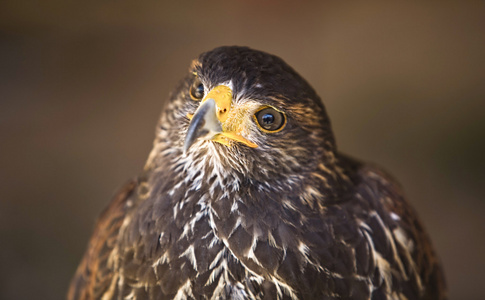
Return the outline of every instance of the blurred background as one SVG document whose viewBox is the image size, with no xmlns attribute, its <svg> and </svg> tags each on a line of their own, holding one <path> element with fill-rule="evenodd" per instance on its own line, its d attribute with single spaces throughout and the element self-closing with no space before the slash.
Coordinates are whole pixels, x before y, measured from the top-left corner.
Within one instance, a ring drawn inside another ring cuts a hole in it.
<svg viewBox="0 0 485 300">
<path fill-rule="evenodd" d="M 485 1 L 450 1 L 333 3 L 322 1 L 227 1 L 219 3 L 206 1 L 24 1 L 2 0 L 0 7 L 0 299 L 62 299 L 92 231 L 94 220 L 119 186 L 139 173 L 151 148 L 155 125 L 167 95 L 186 71 L 191 60 L 200 53 L 221 45 L 245 45 L 279 55 L 305 77 L 320 94 L 329 112 L 340 149 L 353 156 L 380 164 L 397 177 L 422 218 L 442 259 L 447 276 L 451 299 L 483 299 L 485 271 L 485 181 Z"/>
</svg>

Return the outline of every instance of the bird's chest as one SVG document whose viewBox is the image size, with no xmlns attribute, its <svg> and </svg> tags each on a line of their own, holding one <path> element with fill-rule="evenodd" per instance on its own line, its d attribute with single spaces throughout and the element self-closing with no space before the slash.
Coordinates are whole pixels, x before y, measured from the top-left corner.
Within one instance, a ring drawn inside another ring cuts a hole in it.
<svg viewBox="0 0 485 300">
<path fill-rule="evenodd" d="M 181 299 L 189 297 L 198 299 L 207 296 L 224 299 L 229 298 L 235 299 L 260 298 L 264 295 L 277 294 L 282 298 L 296 298 L 298 293 L 313 295 L 317 280 L 327 285 L 332 284 L 340 274 L 335 273 L 333 243 L 330 238 L 329 220 L 301 205 L 296 201 L 284 195 L 274 199 L 274 193 L 264 194 L 258 190 L 253 190 L 248 193 L 232 193 L 219 185 L 205 186 L 196 179 L 189 184 L 173 184 L 173 189 L 163 192 L 164 198 L 150 198 L 136 210 L 135 220 L 129 221 L 130 227 L 124 234 L 133 237 L 125 239 L 125 261 L 138 264 L 139 268 L 129 268 L 135 272 L 128 275 L 130 279 L 146 276 L 143 280 L 161 288 L 163 295 L 179 295 Z M 129 266 L 122 266 L 127 271 Z M 330 256 L 328 260 L 321 259 Z"/>
<path fill-rule="evenodd" d="M 246 197 L 235 194 L 220 194 L 216 197 L 209 193 L 196 193 L 176 201 L 164 219 L 170 220 L 160 232 L 160 245 L 165 250 L 160 261 L 168 265 L 170 274 L 179 278 L 177 293 L 182 292 L 190 286 L 190 291 L 197 299 L 197 295 L 210 295 L 216 299 L 259 299 L 262 295 L 277 293 L 283 298 L 283 294 L 292 299 L 296 292 L 286 281 L 295 276 L 307 265 L 311 265 L 313 270 L 319 268 L 316 262 L 309 258 L 309 250 L 302 240 L 301 234 L 297 233 L 292 226 L 283 223 L 278 212 L 266 207 L 249 204 Z M 308 282 L 314 280 L 309 277 Z M 282 264 L 286 265 L 283 269 Z"/>
<path fill-rule="evenodd" d="M 214 196 L 207 192 L 194 191 L 190 193 L 186 193 L 178 199 L 170 199 L 171 205 L 164 208 L 150 225 L 154 228 L 146 231 L 154 233 L 146 236 L 145 245 L 151 248 L 144 251 L 152 257 L 147 257 L 156 277 L 161 284 L 166 294 L 181 295 L 185 298 L 192 295 L 197 298 L 207 295 L 217 295 L 221 298 L 245 299 L 251 294 L 257 292 L 248 290 L 247 280 L 254 276 L 241 262 L 233 251 L 233 246 L 229 245 L 227 232 L 233 231 L 242 224 L 221 222 L 222 215 L 238 215 L 240 223 L 242 219 L 239 213 L 229 207 L 227 211 L 221 210 L 219 206 L 213 208 Z M 230 206 L 234 205 L 224 196 L 220 194 L 216 201 L 226 201 Z M 150 242 L 155 237 L 156 243 Z M 256 278 L 260 283 L 263 278 Z M 157 207 L 153 206 L 154 211 L 157 211 Z M 177 196 L 176 191 L 172 196 Z"/>
</svg>

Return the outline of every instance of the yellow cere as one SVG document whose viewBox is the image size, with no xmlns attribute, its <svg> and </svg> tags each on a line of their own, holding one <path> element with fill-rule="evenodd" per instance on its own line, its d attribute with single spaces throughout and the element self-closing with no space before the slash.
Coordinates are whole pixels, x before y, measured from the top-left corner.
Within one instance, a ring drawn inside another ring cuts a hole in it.
<svg viewBox="0 0 485 300">
<path fill-rule="evenodd" d="M 217 107 L 216 113 L 218 119 L 221 123 L 223 131 L 212 138 L 213 141 L 229 146 L 235 141 L 242 143 L 252 148 L 258 147 L 258 145 L 244 138 L 241 134 L 242 133 L 247 130 L 247 121 L 250 120 L 250 111 L 254 110 L 253 105 L 249 105 L 236 107 L 232 107 L 232 92 L 230 88 L 224 85 L 219 85 L 212 89 L 205 97 L 202 101 L 202 103 L 209 99 L 214 99 Z M 188 114 L 187 116 L 190 120 L 194 115 Z"/>
<path fill-rule="evenodd" d="M 226 121 L 231 106 L 232 98 L 232 90 L 228 87 L 223 85 L 219 85 L 211 90 L 202 101 L 203 102 L 211 98 L 215 100 L 217 107 L 217 116 L 220 122 L 223 123 Z"/>
</svg>

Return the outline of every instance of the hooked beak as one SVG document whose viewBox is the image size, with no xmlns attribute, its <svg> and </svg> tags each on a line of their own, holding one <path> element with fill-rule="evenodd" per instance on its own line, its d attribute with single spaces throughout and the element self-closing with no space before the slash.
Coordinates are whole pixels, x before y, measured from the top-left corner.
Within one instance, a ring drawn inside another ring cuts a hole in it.
<svg viewBox="0 0 485 300">
<path fill-rule="evenodd" d="M 234 141 L 242 143 L 253 148 L 257 148 L 256 144 L 242 137 L 238 131 L 231 131 L 229 126 L 223 126 L 228 124 L 241 123 L 230 119 L 235 116 L 230 114 L 232 99 L 232 92 L 230 88 L 226 86 L 220 85 L 211 90 L 202 101 L 199 107 L 193 116 L 188 115 L 191 120 L 188 129 L 184 144 L 184 153 L 200 138 L 207 140 L 211 140 L 229 146 Z"/>
</svg>

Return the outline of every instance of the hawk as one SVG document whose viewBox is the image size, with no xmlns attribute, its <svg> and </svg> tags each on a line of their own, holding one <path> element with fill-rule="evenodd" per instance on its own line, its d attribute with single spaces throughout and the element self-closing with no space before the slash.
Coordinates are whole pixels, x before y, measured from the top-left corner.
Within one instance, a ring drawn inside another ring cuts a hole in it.
<svg viewBox="0 0 485 300">
<path fill-rule="evenodd" d="M 446 299 L 443 273 L 429 239 L 415 212 L 405 199 L 399 184 L 378 167 L 360 162 L 338 152 L 328 116 L 319 97 L 310 85 L 279 57 L 244 47 L 219 47 L 200 55 L 192 64 L 185 77 L 171 95 L 158 124 L 153 148 L 141 175 L 125 185 L 100 216 L 84 256 L 70 285 L 68 299 L 407 299 Z"/>
</svg>

